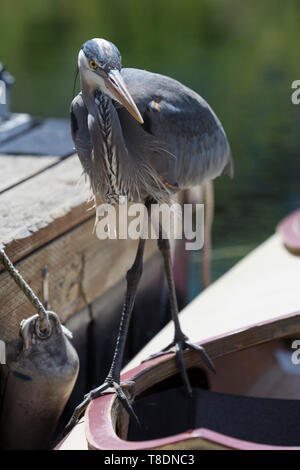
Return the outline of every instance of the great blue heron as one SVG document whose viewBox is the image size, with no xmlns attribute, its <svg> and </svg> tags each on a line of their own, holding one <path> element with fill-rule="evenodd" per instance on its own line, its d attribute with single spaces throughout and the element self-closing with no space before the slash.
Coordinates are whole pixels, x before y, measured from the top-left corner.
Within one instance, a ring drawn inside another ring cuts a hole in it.
<svg viewBox="0 0 300 470">
<path fill-rule="evenodd" d="M 71 124 L 74 143 L 84 171 L 88 175 L 94 195 L 109 203 L 118 204 L 120 194 L 130 201 L 144 202 L 148 206 L 153 202 L 169 201 L 171 195 L 181 189 L 196 186 L 213 179 L 225 172 L 231 174 L 233 167 L 230 147 L 220 121 L 205 100 L 193 91 L 172 78 L 142 70 L 121 67 L 121 56 L 116 46 L 107 40 L 95 38 L 84 43 L 78 55 L 78 65 L 81 83 L 81 91 L 73 100 L 71 106 Z M 84 400 L 75 410 L 67 428 L 71 428 L 91 400 L 108 390 L 114 390 L 129 413 L 136 418 L 134 411 L 120 385 L 120 374 L 125 343 L 138 283 L 142 272 L 145 239 L 141 238 L 134 263 L 127 273 L 127 289 L 113 361 L 105 382 L 85 396 Z M 159 234 L 158 247 L 163 256 L 169 291 L 171 312 L 175 328 L 174 341 L 165 350 L 172 347 L 176 350 L 177 363 L 187 391 L 191 394 L 190 382 L 184 365 L 183 352 L 186 348 L 196 349 L 212 370 L 213 365 L 204 349 L 191 343 L 182 331 L 178 317 L 178 310 L 172 270 L 169 240 Z"/>
</svg>

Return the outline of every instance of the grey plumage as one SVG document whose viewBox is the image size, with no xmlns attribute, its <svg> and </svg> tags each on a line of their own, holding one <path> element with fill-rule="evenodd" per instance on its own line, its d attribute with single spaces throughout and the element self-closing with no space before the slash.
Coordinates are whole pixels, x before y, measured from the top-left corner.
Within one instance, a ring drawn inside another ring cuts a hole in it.
<svg viewBox="0 0 300 470">
<path fill-rule="evenodd" d="M 94 92 L 93 98 L 82 93 L 76 96 L 71 105 L 71 120 L 74 143 L 85 173 L 89 176 L 93 192 L 100 195 L 106 201 L 117 202 L 118 195 L 127 195 L 130 201 L 138 201 L 148 196 L 160 202 L 168 201 L 171 194 L 179 189 L 200 185 L 207 179 L 213 179 L 225 172 L 232 174 L 233 166 L 230 148 L 223 127 L 214 112 L 202 97 L 177 81 L 165 76 L 137 69 L 124 68 L 120 71 L 128 90 L 144 119 L 143 125 L 137 122 L 126 109 L 99 91 Z M 106 155 L 115 170 L 115 178 L 107 169 L 105 162 Z"/>
</svg>

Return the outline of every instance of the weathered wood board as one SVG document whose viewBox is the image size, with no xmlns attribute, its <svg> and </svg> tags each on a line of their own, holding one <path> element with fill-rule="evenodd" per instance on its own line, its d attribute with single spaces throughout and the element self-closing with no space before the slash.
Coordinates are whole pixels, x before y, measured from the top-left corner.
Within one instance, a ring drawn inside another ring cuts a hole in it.
<svg viewBox="0 0 300 470">
<path fill-rule="evenodd" d="M 0 243 L 4 245 L 8 254 L 14 262 L 28 254 L 67 230 L 91 216 L 94 212 L 89 212 L 87 203 L 88 191 L 81 178 L 81 167 L 77 156 L 73 156 L 17 185 L 10 190 L 0 194 Z M 26 165 L 26 157 L 24 157 L 24 165 Z"/>
<path fill-rule="evenodd" d="M 61 159 L 58 157 L 43 157 L 41 158 L 33 156 L 22 156 L 0 155 L 0 194 L 18 184 L 34 176 L 52 166 L 58 163 Z"/>
<path fill-rule="evenodd" d="M 39 297 L 42 297 L 42 275 L 43 267 L 47 265 L 49 273 L 49 284 L 50 306 L 60 317 L 63 322 L 72 314 L 95 299 L 123 278 L 134 260 L 137 245 L 136 241 L 120 240 L 99 240 L 92 232 L 94 224 L 94 216 L 92 218 L 64 234 L 42 248 L 34 252 L 16 265 L 19 271 Z M 0 337 L 6 341 L 15 337 L 21 320 L 35 313 L 31 305 L 6 272 L 1 272 L 0 277 Z M 152 251 L 153 244 L 148 244 L 145 259 Z"/>
</svg>

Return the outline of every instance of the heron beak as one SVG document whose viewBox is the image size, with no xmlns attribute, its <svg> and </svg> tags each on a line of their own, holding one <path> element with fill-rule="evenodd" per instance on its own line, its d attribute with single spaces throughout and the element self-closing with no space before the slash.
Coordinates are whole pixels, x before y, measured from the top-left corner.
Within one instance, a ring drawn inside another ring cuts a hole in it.
<svg viewBox="0 0 300 470">
<path fill-rule="evenodd" d="M 128 91 L 125 85 L 123 78 L 118 70 L 110 70 L 107 75 L 105 82 L 106 87 L 111 93 L 115 97 L 116 101 L 120 102 L 128 111 L 139 123 L 143 124 L 143 119 L 136 105 Z"/>
</svg>

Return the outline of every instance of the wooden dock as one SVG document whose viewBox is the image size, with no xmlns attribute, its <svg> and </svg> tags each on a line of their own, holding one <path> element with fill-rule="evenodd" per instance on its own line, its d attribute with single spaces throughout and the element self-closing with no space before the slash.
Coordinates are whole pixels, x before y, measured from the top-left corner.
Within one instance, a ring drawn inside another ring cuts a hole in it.
<svg viewBox="0 0 300 470">
<path fill-rule="evenodd" d="M 67 158 L 0 155 L 0 243 L 19 271 L 42 301 L 42 275 L 44 266 L 48 266 L 49 280 L 50 309 L 56 311 L 63 323 L 75 313 L 98 298 L 123 279 L 134 258 L 137 242 L 129 240 L 100 240 L 92 233 L 95 220 L 95 212 L 87 202 L 88 196 L 88 189 L 81 176 L 81 166 L 76 154 Z M 1 266 L 0 271 L 0 338 L 8 342 L 17 336 L 21 320 L 34 314 L 32 306 Z M 150 242 L 146 249 L 146 259 L 150 258 L 155 249 L 155 244 Z"/>
</svg>

